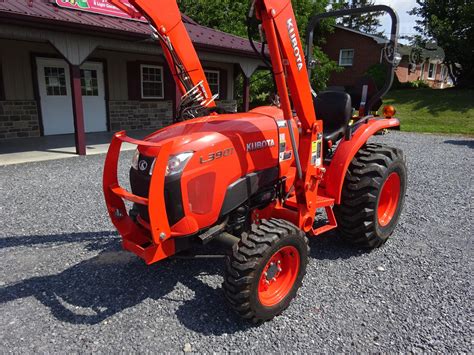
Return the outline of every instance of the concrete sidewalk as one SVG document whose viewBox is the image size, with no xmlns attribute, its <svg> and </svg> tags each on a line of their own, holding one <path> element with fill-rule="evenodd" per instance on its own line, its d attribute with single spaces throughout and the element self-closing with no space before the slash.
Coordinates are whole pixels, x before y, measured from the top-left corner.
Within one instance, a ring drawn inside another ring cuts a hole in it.
<svg viewBox="0 0 474 355">
<path fill-rule="evenodd" d="M 0 166 L 30 162 L 69 158 L 76 156 L 75 143 L 73 134 L 64 135 L 46 136 L 35 138 L 13 139 L 14 140 L 0 142 Z M 102 154 L 106 153 L 114 132 L 100 132 L 98 133 L 90 133 L 86 134 L 86 151 L 87 155 Z M 148 130 L 128 131 L 127 133 L 134 138 L 141 139 L 154 131 Z M 122 144 L 122 150 L 134 150 L 136 146 L 126 143 Z"/>
</svg>

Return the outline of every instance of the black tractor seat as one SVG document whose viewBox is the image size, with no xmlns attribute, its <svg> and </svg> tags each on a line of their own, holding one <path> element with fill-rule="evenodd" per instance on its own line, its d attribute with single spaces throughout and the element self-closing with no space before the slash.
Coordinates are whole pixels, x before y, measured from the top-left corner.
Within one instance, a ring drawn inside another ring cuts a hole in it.
<svg viewBox="0 0 474 355">
<path fill-rule="evenodd" d="M 323 137 L 325 142 L 331 141 L 334 143 L 344 136 L 345 133 L 352 115 L 352 104 L 350 95 L 345 92 L 335 91 L 325 91 L 320 93 L 319 93 L 317 97 L 313 99 L 317 118 L 323 121 Z"/>
</svg>

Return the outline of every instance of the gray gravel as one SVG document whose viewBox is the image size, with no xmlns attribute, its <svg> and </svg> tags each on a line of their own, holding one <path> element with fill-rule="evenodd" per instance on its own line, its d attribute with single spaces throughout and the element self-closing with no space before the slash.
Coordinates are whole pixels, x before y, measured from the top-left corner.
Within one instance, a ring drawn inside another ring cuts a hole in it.
<svg viewBox="0 0 474 355">
<path fill-rule="evenodd" d="M 243 322 L 226 307 L 221 290 L 223 260 L 169 260 L 148 267 L 131 254 L 121 251 L 120 241 L 106 215 L 101 189 L 102 156 L 80 157 L 62 160 L 0 167 L 0 352 L 175 351 L 217 352 L 228 351 L 275 351 L 338 352 L 358 351 L 473 352 L 472 244 L 474 140 L 461 137 L 393 133 L 376 139 L 403 148 L 408 159 L 409 183 L 405 208 L 400 224 L 390 242 L 381 249 L 368 253 L 346 246 L 336 235 L 310 240 L 311 255 L 306 279 L 298 297 L 284 314 L 257 328 Z M 132 153 L 126 153 L 126 166 Z"/>
</svg>

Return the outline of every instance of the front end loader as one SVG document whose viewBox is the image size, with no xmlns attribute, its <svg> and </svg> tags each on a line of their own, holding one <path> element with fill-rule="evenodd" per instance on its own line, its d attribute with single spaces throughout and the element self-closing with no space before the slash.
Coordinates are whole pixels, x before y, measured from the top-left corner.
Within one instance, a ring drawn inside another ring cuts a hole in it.
<svg viewBox="0 0 474 355">
<path fill-rule="evenodd" d="M 376 132 L 400 126 L 392 108 L 386 108 L 384 116 L 370 115 L 370 101 L 366 108 L 367 113 L 353 118 L 351 97 L 343 92 L 325 92 L 313 95 L 308 74 L 313 64 L 308 53 L 305 58 L 292 6 L 290 0 L 251 0 L 250 12 L 261 24 L 270 56 L 269 65 L 274 77 L 279 99 L 278 105 L 259 107 L 244 113 L 223 113 L 218 110 L 194 48 L 181 20 L 181 15 L 175 1 L 129 0 L 130 6 L 118 0 L 108 0 L 134 17 L 144 16 L 152 27 L 154 36 L 160 43 L 181 94 L 180 122 L 162 129 L 141 140 L 130 139 L 123 130 L 114 135 L 105 162 L 103 186 L 106 203 L 110 218 L 122 237 L 123 247 L 150 264 L 211 242 L 226 248 L 226 265 L 223 288 L 228 304 L 241 316 L 255 323 L 269 320 L 286 309 L 302 284 L 309 255 L 308 237 L 315 237 L 335 228 L 347 241 L 369 249 L 379 247 L 385 243 L 396 227 L 403 207 L 407 176 L 403 154 L 400 149 L 367 142 Z M 137 145 L 130 169 L 131 192 L 120 186 L 117 176 L 120 149 L 123 142 Z M 384 5 L 364 9 L 368 11 L 387 11 L 395 22 L 391 43 L 396 49 L 397 19 L 394 11 Z M 310 26 L 307 49 L 312 46 L 312 31 L 319 21 L 317 15 Z M 387 55 L 392 77 L 395 51 Z M 134 205 L 128 210 L 126 201 Z M 325 219 L 316 218 L 324 212 Z"/>
</svg>

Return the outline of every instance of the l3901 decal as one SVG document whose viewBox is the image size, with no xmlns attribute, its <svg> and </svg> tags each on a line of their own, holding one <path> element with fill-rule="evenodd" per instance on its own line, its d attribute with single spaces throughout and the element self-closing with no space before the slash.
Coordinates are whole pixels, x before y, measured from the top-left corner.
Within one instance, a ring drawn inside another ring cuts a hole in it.
<svg viewBox="0 0 474 355">
<path fill-rule="evenodd" d="M 223 150 L 210 153 L 206 156 L 205 157 L 201 156 L 200 159 L 200 163 L 202 164 L 211 162 L 218 159 L 232 155 L 234 151 L 234 148 L 228 148 Z"/>
</svg>

